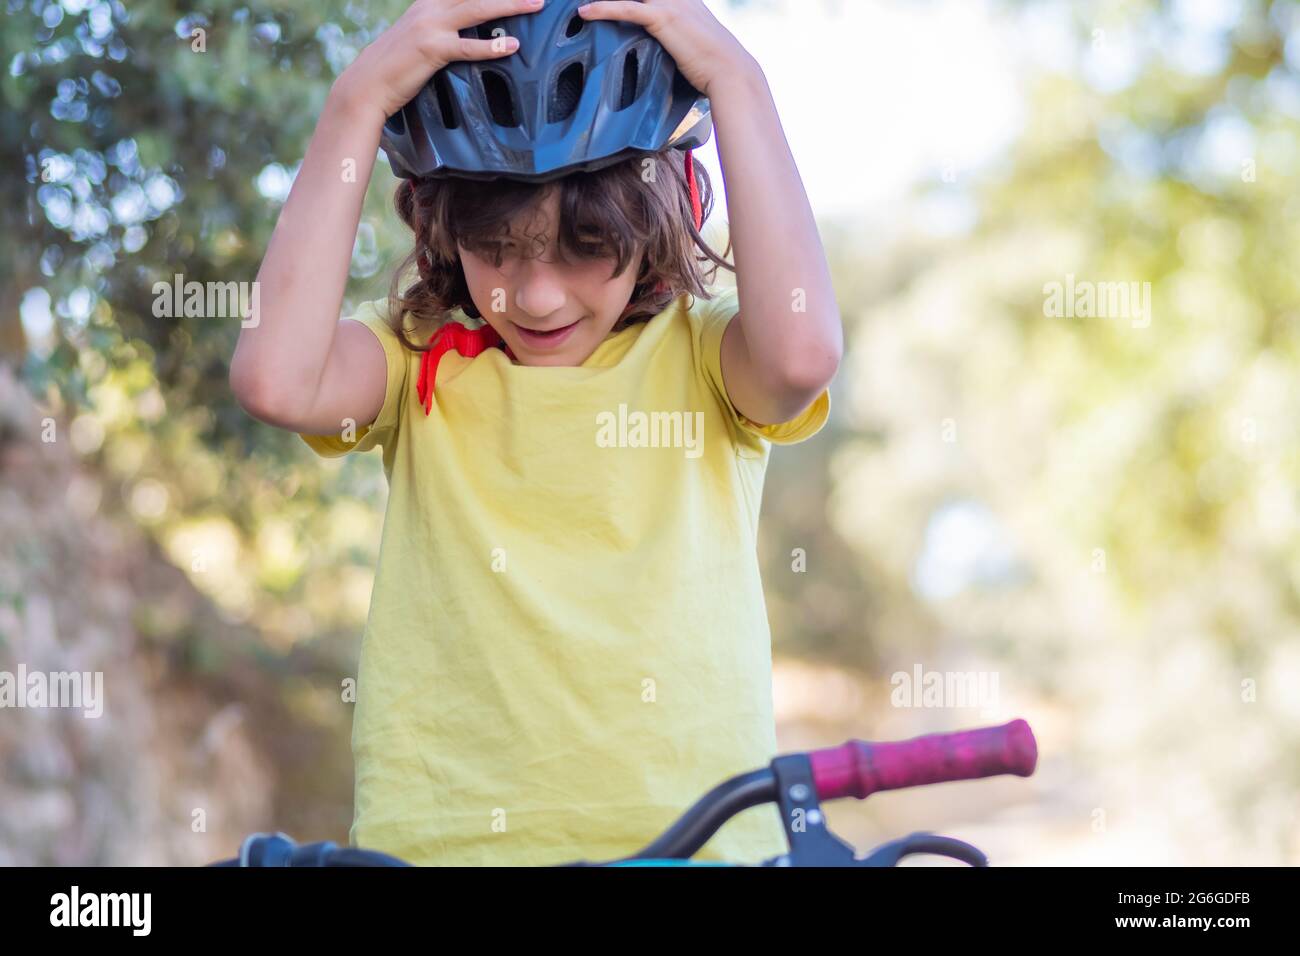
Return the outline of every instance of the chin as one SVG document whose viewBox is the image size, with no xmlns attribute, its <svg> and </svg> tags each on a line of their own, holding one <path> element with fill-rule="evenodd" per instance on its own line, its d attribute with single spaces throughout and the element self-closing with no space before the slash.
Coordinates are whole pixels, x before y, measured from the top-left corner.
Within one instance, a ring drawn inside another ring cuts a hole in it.
<svg viewBox="0 0 1300 956">
<path fill-rule="evenodd" d="M 553 351 L 545 351 L 530 349 L 521 343 L 512 345 L 512 349 L 524 365 L 539 367 L 579 367 L 595 350 L 599 342 L 585 341 L 581 342 L 567 341 L 561 347 Z M 585 330 L 574 330 L 579 333 Z"/>
</svg>

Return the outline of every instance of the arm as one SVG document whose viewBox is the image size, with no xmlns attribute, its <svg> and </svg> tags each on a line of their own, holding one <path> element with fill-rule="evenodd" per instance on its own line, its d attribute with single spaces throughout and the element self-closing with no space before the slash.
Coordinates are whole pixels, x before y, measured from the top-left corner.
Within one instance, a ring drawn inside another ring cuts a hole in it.
<svg viewBox="0 0 1300 956">
<path fill-rule="evenodd" d="M 843 348 L 842 326 L 828 265 L 809 203 L 765 78 L 757 62 L 699 0 L 605 0 L 579 8 L 584 18 L 625 20 L 643 25 L 672 55 L 683 75 L 710 100 L 726 191 L 741 313 L 729 323 L 722 341 L 721 361 L 726 391 L 736 409 L 757 424 L 780 424 L 796 418 L 825 389 L 838 368 Z"/>
<path fill-rule="evenodd" d="M 357 323 L 338 320 L 366 184 L 370 178 L 378 145 L 380 125 L 348 99 L 341 81 L 331 91 L 288 198 L 283 207 L 257 277 L 259 309 L 241 331 L 230 369 L 230 384 L 237 400 L 252 416 L 278 427 L 323 434 L 337 431 L 345 418 L 366 424 L 374 420 L 383 402 L 386 382 L 385 356 L 377 339 Z M 340 173 L 346 158 L 356 162 L 356 177 L 348 183 Z"/>
<path fill-rule="evenodd" d="M 538 9 L 526 0 L 418 0 L 341 74 L 331 90 L 257 276 L 257 310 L 241 332 L 231 364 L 230 383 L 237 400 L 252 415 L 271 424 L 305 433 L 336 434 L 345 419 L 370 424 L 382 408 L 386 387 L 386 360 L 381 344 L 360 323 L 338 321 L 365 191 L 373 170 L 383 122 L 416 94 L 432 74 L 453 60 L 494 59 L 513 54 L 515 40 L 463 39 L 458 30 L 492 19 Z"/>
<path fill-rule="evenodd" d="M 709 90 L 725 187 L 741 311 L 727 328 L 722 341 L 721 362 L 727 393 L 738 410 L 757 424 L 783 423 L 796 418 L 828 385 L 838 368 L 843 348 L 841 319 L 824 251 L 799 173 L 786 141 L 766 79 L 756 63 L 748 70 L 739 69 Z"/>
</svg>

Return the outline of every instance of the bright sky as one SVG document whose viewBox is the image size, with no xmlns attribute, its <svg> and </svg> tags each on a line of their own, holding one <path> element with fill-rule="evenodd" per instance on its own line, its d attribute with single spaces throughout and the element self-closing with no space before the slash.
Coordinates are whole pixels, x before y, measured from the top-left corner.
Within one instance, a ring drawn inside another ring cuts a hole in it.
<svg viewBox="0 0 1300 956">
<path fill-rule="evenodd" d="M 895 0 L 760 0 L 747 10 L 734 10 L 720 0 L 706 0 L 711 10 L 762 64 L 815 213 L 822 218 L 854 218 L 892 204 L 917 180 L 938 179 L 948 164 L 958 179 L 1011 142 L 1021 123 L 1022 104 L 1015 80 L 1024 58 L 1012 48 L 1013 36 L 1006 23 L 1000 22 L 987 0 L 939 0 L 924 3 Z M 715 139 L 697 153 L 722 189 Z"/>
</svg>

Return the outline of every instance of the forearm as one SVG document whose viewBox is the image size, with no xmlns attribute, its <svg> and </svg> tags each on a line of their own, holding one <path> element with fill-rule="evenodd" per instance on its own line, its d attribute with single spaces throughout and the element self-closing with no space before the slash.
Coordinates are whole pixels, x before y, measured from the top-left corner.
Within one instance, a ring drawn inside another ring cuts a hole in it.
<svg viewBox="0 0 1300 956">
<path fill-rule="evenodd" d="M 298 400 L 314 395 L 338 326 L 339 316 L 364 197 L 378 147 L 383 116 L 351 100 L 337 83 L 327 100 L 290 193 L 282 209 L 257 276 L 257 312 L 241 330 L 231 368 L 231 381 L 237 392 L 267 405 Z"/>
<path fill-rule="evenodd" d="M 842 325 L 827 260 L 801 178 L 790 150 L 765 76 L 755 62 L 751 68 L 735 70 L 709 91 L 726 194 L 744 340 L 754 368 L 780 381 L 820 382 L 833 375 L 842 351 Z"/>
</svg>

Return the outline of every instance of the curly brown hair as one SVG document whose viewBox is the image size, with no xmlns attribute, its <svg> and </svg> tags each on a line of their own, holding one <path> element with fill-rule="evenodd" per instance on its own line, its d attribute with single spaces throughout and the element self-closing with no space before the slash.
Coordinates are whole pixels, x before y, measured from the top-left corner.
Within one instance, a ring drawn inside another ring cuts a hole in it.
<svg viewBox="0 0 1300 956">
<path fill-rule="evenodd" d="M 415 247 L 394 275 L 389 294 L 389 323 L 405 347 L 424 352 L 430 335 L 459 309 L 472 319 L 483 318 L 470 296 L 457 247 L 481 254 L 500 265 L 501 241 L 516 216 L 539 205 L 553 190 L 559 190 L 560 222 L 558 240 L 563 255 L 570 260 L 612 259 L 617 262 L 611 278 L 622 274 L 639 254 L 640 267 L 628 310 L 615 326 L 614 331 L 659 315 L 682 292 L 709 299 L 708 289 L 719 266 L 733 272 L 730 239 L 722 257 L 712 250 L 694 225 L 682 153 L 671 148 L 658 153 L 646 153 L 593 172 L 577 172 L 542 185 L 504 179 L 484 181 L 461 178 L 427 178 L 401 181 L 393 198 L 398 216 L 414 231 Z M 704 220 L 709 216 L 715 198 L 705 166 L 691 156 Z M 424 341 L 410 341 L 404 321 L 408 314 L 415 322 L 415 334 Z"/>
</svg>

